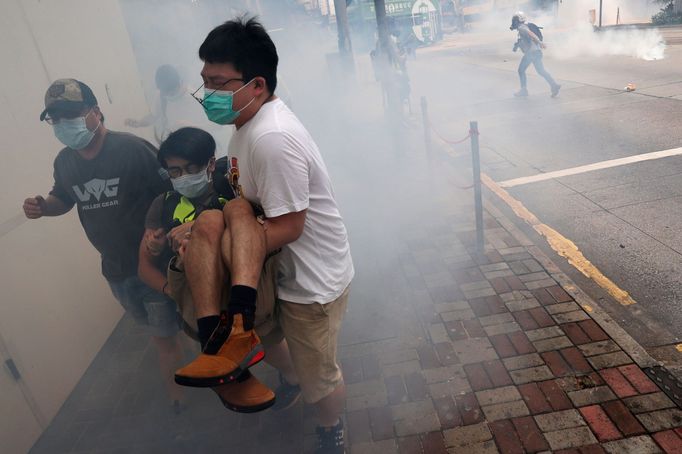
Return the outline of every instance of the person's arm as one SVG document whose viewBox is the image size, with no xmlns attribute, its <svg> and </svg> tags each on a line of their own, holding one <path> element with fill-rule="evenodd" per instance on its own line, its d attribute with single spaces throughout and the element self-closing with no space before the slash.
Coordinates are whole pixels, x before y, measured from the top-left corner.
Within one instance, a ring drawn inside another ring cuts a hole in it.
<svg viewBox="0 0 682 454">
<path fill-rule="evenodd" d="M 138 120 L 131 118 L 126 119 L 124 123 L 126 126 L 135 128 L 146 127 L 153 125 L 156 119 L 157 118 L 151 113 Z"/>
<path fill-rule="evenodd" d="M 144 238 L 140 243 L 139 252 L 138 274 L 140 278 L 146 285 L 160 293 L 168 295 L 167 277 L 154 265 L 154 257 L 148 247 Z M 148 229 L 145 233 L 146 236 L 150 232 L 154 232 Z"/>
<path fill-rule="evenodd" d="M 303 232 L 307 210 L 290 213 L 273 218 L 265 219 L 264 226 L 265 231 L 267 252 L 269 253 L 297 240 Z"/>
<path fill-rule="evenodd" d="M 156 122 L 160 115 L 161 105 L 161 100 L 159 96 L 155 99 L 150 113 L 138 120 L 130 118 L 125 120 L 125 125 L 131 127 L 137 128 L 151 126 Z"/>
<path fill-rule="evenodd" d="M 166 232 L 163 226 L 163 206 L 165 195 L 161 194 L 155 198 L 148 209 L 145 219 L 145 228 L 139 249 L 138 272 L 140 279 L 152 288 L 159 292 L 164 293 L 164 286 L 167 280 L 163 273 L 155 266 L 155 261 L 164 251 L 167 246 Z"/>
<path fill-rule="evenodd" d="M 269 133 L 258 139 L 254 147 L 253 160 L 253 166 L 257 189 L 257 195 L 267 219 L 264 223 L 268 253 L 297 240 L 303 232 L 309 203 L 309 163 L 298 142 L 280 133 Z"/>
<path fill-rule="evenodd" d="M 25 199 L 23 206 L 23 210 L 27 218 L 32 219 L 37 219 L 44 216 L 59 216 L 65 214 L 73 207 L 73 203 L 68 204 L 59 198 L 51 194 L 46 198 L 40 195 L 36 195 L 35 197 Z"/>
<path fill-rule="evenodd" d="M 61 167 L 59 155 L 54 164 L 54 172 L 53 170 L 54 182 L 53 187 L 46 199 L 40 195 L 25 199 L 23 206 L 23 210 L 27 218 L 32 219 L 37 219 L 44 216 L 59 216 L 68 213 L 75 203 L 61 183 L 60 171 Z"/>
</svg>

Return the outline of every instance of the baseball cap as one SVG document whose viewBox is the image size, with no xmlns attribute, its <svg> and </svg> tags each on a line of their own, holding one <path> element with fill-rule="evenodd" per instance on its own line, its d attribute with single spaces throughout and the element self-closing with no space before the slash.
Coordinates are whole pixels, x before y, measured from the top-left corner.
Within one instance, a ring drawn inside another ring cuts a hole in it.
<svg viewBox="0 0 682 454">
<path fill-rule="evenodd" d="M 97 105 L 97 100 L 91 89 L 85 84 L 75 79 L 58 79 L 52 83 L 46 92 L 44 101 L 45 107 L 40 116 L 40 120 L 43 121 L 48 113 L 52 114 L 60 112 L 74 113 L 80 111 L 84 107 L 91 107 Z"/>
</svg>

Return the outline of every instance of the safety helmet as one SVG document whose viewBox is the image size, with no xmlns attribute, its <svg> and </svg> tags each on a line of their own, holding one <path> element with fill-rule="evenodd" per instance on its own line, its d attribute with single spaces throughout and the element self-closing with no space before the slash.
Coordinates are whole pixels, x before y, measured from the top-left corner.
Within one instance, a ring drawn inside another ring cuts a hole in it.
<svg viewBox="0 0 682 454">
<path fill-rule="evenodd" d="M 527 19 L 525 14 L 524 13 L 519 11 L 520 12 L 515 13 L 513 17 L 512 18 L 512 23 L 510 27 L 510 30 L 514 30 L 518 28 L 519 25 L 525 23 Z"/>
</svg>

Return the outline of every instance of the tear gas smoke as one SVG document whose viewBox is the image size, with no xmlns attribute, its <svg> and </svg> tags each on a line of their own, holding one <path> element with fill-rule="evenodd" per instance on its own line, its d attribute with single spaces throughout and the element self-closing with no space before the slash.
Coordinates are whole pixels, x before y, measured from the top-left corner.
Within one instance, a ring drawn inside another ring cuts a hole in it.
<svg viewBox="0 0 682 454">
<path fill-rule="evenodd" d="M 666 43 L 657 28 L 638 28 L 634 27 L 595 29 L 599 22 L 598 3 L 591 0 L 564 1 L 555 11 L 526 11 L 528 20 L 544 28 L 545 41 L 547 45 L 546 55 L 559 59 L 571 59 L 582 56 L 594 57 L 609 56 L 626 56 L 648 61 L 664 59 L 665 55 Z M 618 24 L 640 24 L 650 22 L 650 17 L 660 9 L 660 5 L 647 1 L 625 0 L 603 0 L 602 25 L 609 26 Z M 481 22 L 473 25 L 473 30 L 488 33 L 498 31 L 506 36 L 513 10 L 491 12 L 486 15 Z"/>
<path fill-rule="evenodd" d="M 581 56 L 588 56 L 597 57 L 609 55 L 618 56 L 627 56 L 648 61 L 664 59 L 666 45 L 659 31 L 655 29 L 631 29 L 609 30 L 601 32 L 593 32 L 591 24 L 583 23 L 577 25 L 569 32 L 561 34 L 554 39 L 548 53 L 558 59 L 569 59 Z"/>
</svg>

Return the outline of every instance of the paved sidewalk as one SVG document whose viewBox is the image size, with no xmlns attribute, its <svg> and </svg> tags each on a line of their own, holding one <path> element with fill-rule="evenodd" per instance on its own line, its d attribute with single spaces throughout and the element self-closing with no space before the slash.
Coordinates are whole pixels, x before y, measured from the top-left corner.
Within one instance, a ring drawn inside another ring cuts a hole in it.
<svg viewBox="0 0 682 454">
<path fill-rule="evenodd" d="M 576 288 L 522 233 L 512 227 L 514 236 L 497 221 L 511 225 L 493 206 L 497 219 L 486 213 L 487 252 L 481 257 L 472 252 L 475 232 L 464 229 L 452 234 L 415 233 L 399 262 L 405 277 L 424 297 L 414 300 L 419 319 L 428 334 L 421 342 L 391 341 L 344 350 L 344 368 L 349 385 L 347 420 L 352 453 L 392 452 L 407 453 L 492 453 L 551 452 L 570 453 L 627 453 L 682 452 L 682 412 L 556 280 L 562 280 L 567 287 Z M 621 343 L 631 346 L 634 341 L 623 333 Z M 448 230 L 445 222 L 440 232 Z"/>
<path fill-rule="evenodd" d="M 417 150 L 396 156 L 395 151 L 350 143 L 331 168 L 347 163 L 350 177 L 335 180 L 349 228 L 357 272 L 339 351 L 348 390 L 346 423 L 349 454 L 478 453 L 556 452 L 561 453 L 627 453 L 682 452 L 682 412 L 632 359 L 647 367 L 654 364 L 643 349 L 609 318 L 488 200 L 485 216 L 486 254 L 475 254 L 471 192 L 452 189 L 465 183 L 466 173 L 454 176 L 453 168 L 464 168 L 467 156 L 453 166 L 427 163 Z M 226 411 L 209 390 L 187 389 L 188 409 L 178 415 L 171 413 L 157 369 L 154 350 L 147 336 L 128 318 L 123 319 L 31 453 L 293 453 L 310 452 L 315 438 L 313 408 L 300 403 L 288 411 L 243 415 Z M 276 386 L 276 373 L 260 364 L 255 372 L 267 385 Z M 405 168 L 412 172 L 406 185 Z M 361 129 L 355 136 L 367 140 Z"/>
</svg>

